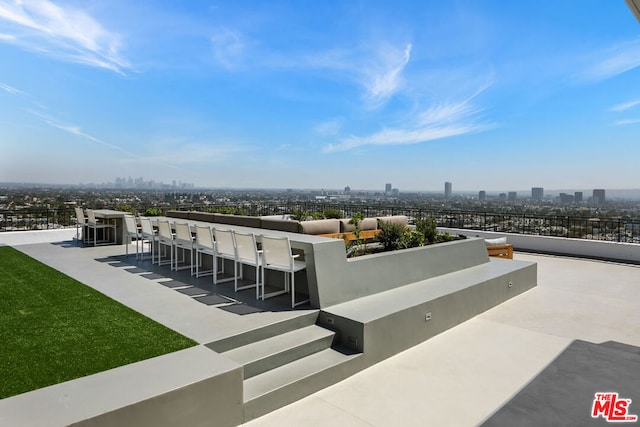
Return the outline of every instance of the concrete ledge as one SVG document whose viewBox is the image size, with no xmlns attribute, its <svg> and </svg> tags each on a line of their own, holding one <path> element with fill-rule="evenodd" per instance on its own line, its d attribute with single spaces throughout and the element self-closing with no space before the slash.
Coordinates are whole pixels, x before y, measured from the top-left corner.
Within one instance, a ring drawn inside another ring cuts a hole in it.
<svg viewBox="0 0 640 427">
<path fill-rule="evenodd" d="M 367 366 L 378 362 L 420 343 L 536 286 L 537 278 L 537 264 L 521 261 L 494 259 L 489 263 L 440 276 L 324 309 L 319 315 L 319 325 L 338 331 L 337 339 L 340 344 L 354 351 L 363 352 Z"/>
<path fill-rule="evenodd" d="M 294 233 L 300 233 L 300 222 L 286 219 L 276 218 L 271 218 L 261 217 L 261 228 L 268 230 L 272 230 L 289 232 Z"/>
<path fill-rule="evenodd" d="M 439 231 L 447 231 L 452 234 L 460 234 L 470 237 L 490 238 L 507 237 L 507 243 L 513 244 L 516 250 L 533 252 L 575 256 L 640 264 L 640 245 L 636 244 L 596 240 L 541 236 L 507 233 L 480 231 L 468 229 L 444 228 L 438 228 Z"/>
<path fill-rule="evenodd" d="M 214 419 L 217 426 L 231 426 L 240 424 L 243 420 L 242 367 L 203 346 L 198 346 L 124 366 L 107 371 L 0 400 L 0 426 L 57 426 L 76 425 L 107 426 L 123 425 L 150 426 L 209 425 Z"/>
<path fill-rule="evenodd" d="M 235 215 L 215 213 L 213 222 L 223 224 L 241 226 L 245 227 L 260 228 L 261 226 L 261 221 L 259 217 L 248 216 L 244 215 Z"/>
</svg>

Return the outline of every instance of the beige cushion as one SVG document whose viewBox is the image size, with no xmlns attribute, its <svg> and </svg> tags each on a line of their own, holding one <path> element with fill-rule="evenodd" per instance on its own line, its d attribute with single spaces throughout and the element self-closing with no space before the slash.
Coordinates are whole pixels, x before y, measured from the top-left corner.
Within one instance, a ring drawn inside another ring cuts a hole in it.
<svg viewBox="0 0 640 427">
<path fill-rule="evenodd" d="M 348 222 L 352 219 L 347 218 L 345 219 L 340 219 L 340 232 L 353 232 L 355 229 L 355 225 Z"/>
<path fill-rule="evenodd" d="M 507 238 L 505 237 L 499 237 L 501 238 L 485 239 L 486 246 L 492 246 L 503 245 L 507 244 Z"/>
<path fill-rule="evenodd" d="M 360 230 L 377 230 L 377 218 L 365 218 L 359 222 L 359 226 Z M 355 225 L 348 223 L 352 220 L 350 219 L 340 219 L 340 225 L 341 227 L 340 232 L 351 232 L 355 231 Z"/>
<path fill-rule="evenodd" d="M 380 217 L 377 218 L 379 221 L 388 222 L 401 225 L 405 227 L 408 225 L 408 217 L 403 215 L 396 215 L 392 216 Z"/>
<path fill-rule="evenodd" d="M 340 219 L 323 219 L 323 220 L 301 221 L 300 226 L 302 233 L 316 235 L 321 234 L 340 233 Z"/>
<path fill-rule="evenodd" d="M 359 228 L 364 231 L 365 230 L 376 230 L 378 225 L 377 218 L 365 218 L 359 223 Z"/>
</svg>

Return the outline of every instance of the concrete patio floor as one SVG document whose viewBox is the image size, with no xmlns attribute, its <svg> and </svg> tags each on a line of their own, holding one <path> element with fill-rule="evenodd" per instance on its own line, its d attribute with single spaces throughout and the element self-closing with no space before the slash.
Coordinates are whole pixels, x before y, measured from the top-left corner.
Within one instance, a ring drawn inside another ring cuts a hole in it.
<svg viewBox="0 0 640 427">
<path fill-rule="evenodd" d="M 246 424 L 250 426 L 327 426 L 332 425 L 351 426 L 430 425 L 469 426 L 482 424 L 531 382 L 577 339 L 597 344 L 612 341 L 640 347 L 640 267 L 590 260 L 517 253 L 514 258 L 538 263 L 538 286 L 531 290 L 431 339 L 328 388 Z M 79 248 L 70 243 L 39 243 L 32 244 L 20 245 L 7 241 L 29 255 L 91 286 L 163 324 L 201 343 L 210 342 L 228 335 L 310 311 L 285 309 L 287 301 L 258 305 L 250 302 L 251 298 L 210 306 L 161 283 L 166 280 L 149 275 L 150 261 L 136 266 L 135 256 L 124 259 L 124 246 Z M 640 414 L 640 385 L 636 385 L 631 394 L 620 397 L 633 399 L 629 413 Z M 558 424 L 573 425 L 571 412 L 567 412 L 566 419 L 559 419 Z M 188 273 L 172 279 L 191 284 Z M 204 288 L 211 276 L 192 284 Z M 603 419 L 591 420 L 595 423 L 606 424 Z M 621 387 L 626 380 L 621 376 Z M 589 409 L 591 402 L 584 402 Z"/>
<path fill-rule="evenodd" d="M 246 424 L 250 426 L 365 426 L 425 426 L 479 426 L 513 397 L 577 339 L 597 343 L 615 341 L 640 347 L 640 267 L 588 260 L 517 253 L 514 258 L 538 263 L 538 283 L 537 287 L 427 341 L 317 393 Z M 632 399 L 629 413 L 640 414 L 640 384 L 631 384 L 634 395 L 620 396 Z M 586 425 L 568 409 L 553 425 Z M 594 425 L 606 425 L 604 418 L 592 419 L 587 412 L 583 417 Z M 527 416 L 511 420 L 510 425 L 527 425 Z M 628 379 L 623 375 L 618 378 L 621 389 Z M 583 403 L 587 411 L 591 408 L 592 400 Z M 640 363 L 640 352 L 636 358 Z"/>
</svg>

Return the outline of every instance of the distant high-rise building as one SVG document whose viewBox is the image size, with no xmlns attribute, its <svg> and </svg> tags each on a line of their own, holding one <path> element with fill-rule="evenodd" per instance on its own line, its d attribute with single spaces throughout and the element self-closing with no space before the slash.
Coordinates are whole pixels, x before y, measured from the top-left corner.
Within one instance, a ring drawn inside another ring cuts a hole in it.
<svg viewBox="0 0 640 427">
<path fill-rule="evenodd" d="M 395 188 L 391 190 L 391 193 L 393 197 L 398 197 L 399 195 L 399 189 Z"/>
<path fill-rule="evenodd" d="M 574 200 L 577 204 L 578 203 L 583 201 L 583 193 L 581 192 L 575 192 L 574 195 Z"/>
<path fill-rule="evenodd" d="M 392 184 L 390 183 L 386 183 L 385 186 L 385 193 L 390 193 L 392 190 Z"/>
<path fill-rule="evenodd" d="M 499 193 L 499 196 L 498 197 L 501 202 L 503 202 L 507 200 L 507 194 L 505 193 Z"/>
<path fill-rule="evenodd" d="M 513 191 L 509 192 L 508 193 L 508 200 L 511 201 L 516 201 L 517 197 L 517 192 Z"/>
<path fill-rule="evenodd" d="M 349 193 L 351 190 L 349 186 L 347 186 L 344 188 L 344 192 L 346 193 Z"/>
<path fill-rule="evenodd" d="M 480 192 L 479 190 L 479 195 L 478 197 L 480 201 L 482 201 L 486 200 L 486 191 L 482 190 Z"/>
<path fill-rule="evenodd" d="M 566 204 L 573 203 L 575 200 L 575 196 L 570 194 L 564 193 L 559 193 L 560 201 L 562 204 Z"/>
<path fill-rule="evenodd" d="M 450 182 L 445 182 L 445 188 L 444 193 L 446 198 L 447 198 L 451 197 L 452 193 L 452 183 Z"/>
<path fill-rule="evenodd" d="M 541 187 L 533 187 L 531 190 L 531 196 L 532 200 L 539 201 L 541 201 L 543 199 L 544 193 L 544 189 Z"/>
<path fill-rule="evenodd" d="M 605 203 L 605 190 L 603 189 L 594 189 L 593 192 L 593 202 L 599 204 Z"/>
</svg>

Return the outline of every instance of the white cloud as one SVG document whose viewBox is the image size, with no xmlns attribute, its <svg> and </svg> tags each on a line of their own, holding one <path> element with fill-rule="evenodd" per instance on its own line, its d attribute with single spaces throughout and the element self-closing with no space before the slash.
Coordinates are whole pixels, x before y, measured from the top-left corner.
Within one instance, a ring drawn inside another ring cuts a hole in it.
<svg viewBox="0 0 640 427">
<path fill-rule="evenodd" d="M 484 131 L 496 127 L 494 123 L 484 121 L 479 116 L 481 110 L 470 103 L 484 88 L 462 102 L 440 104 L 418 114 L 409 125 L 400 127 L 384 129 L 371 135 L 359 136 L 351 136 L 343 138 L 336 144 L 330 144 L 324 147 L 324 152 L 344 151 L 366 146 L 403 145 L 416 144 L 454 136 Z"/>
<path fill-rule="evenodd" d="M 324 122 L 319 124 L 314 127 L 314 132 L 320 135 L 327 136 L 333 136 L 339 134 L 340 131 L 344 123 L 344 119 L 339 118 L 335 118 Z"/>
<path fill-rule="evenodd" d="M 124 149 L 118 146 L 111 144 L 84 132 L 82 130 L 80 127 L 61 123 L 50 117 L 42 113 L 40 113 L 33 111 L 29 111 L 34 115 L 41 118 L 43 121 L 51 126 L 69 133 L 82 137 L 99 144 L 113 149 L 118 150 L 129 155 L 135 155 L 132 153 L 130 153 Z"/>
<path fill-rule="evenodd" d="M 1 89 L 11 94 L 16 95 L 28 95 L 28 94 L 16 88 L 6 84 L 2 83 L 0 83 L 0 89 Z"/>
<path fill-rule="evenodd" d="M 315 51 L 282 52 L 271 50 L 265 46 L 259 46 L 249 40 L 243 34 L 226 28 L 211 36 L 213 55 L 217 62 L 228 69 L 234 69 L 249 65 L 249 60 L 252 69 L 261 68 L 280 70 L 299 70 L 322 71 L 321 78 L 328 79 L 345 79 L 363 89 L 363 97 L 370 108 L 378 108 L 404 88 L 403 72 L 410 61 L 413 47 L 410 42 L 400 46 L 385 42 L 368 42 L 352 48 L 342 47 L 329 48 Z"/>
<path fill-rule="evenodd" d="M 603 51 L 597 52 L 588 60 L 590 63 L 583 72 L 578 75 L 580 79 L 588 81 L 599 81 L 607 79 L 640 67 L 640 39 L 614 46 Z"/>
<path fill-rule="evenodd" d="M 640 105 L 640 100 L 634 100 L 636 101 L 631 101 L 619 104 L 614 106 L 610 108 L 610 111 L 619 112 L 627 110 L 632 108 L 638 105 Z"/>
<path fill-rule="evenodd" d="M 640 123 L 640 119 L 622 119 L 624 120 L 619 120 L 613 123 L 614 126 L 620 126 L 634 124 Z"/>
<path fill-rule="evenodd" d="M 412 46 L 409 42 L 401 52 L 395 47 L 388 45 L 381 46 L 378 59 L 368 67 L 365 66 L 362 71 L 365 77 L 364 85 L 374 106 L 383 103 L 394 95 L 400 89 L 402 82 L 402 72 L 410 60 Z"/>
<path fill-rule="evenodd" d="M 368 44 L 368 47 L 350 49 L 336 48 L 279 59 L 271 63 L 276 63 L 281 67 L 322 70 L 342 74 L 364 89 L 364 96 L 369 108 L 376 108 L 382 105 L 396 94 L 403 88 L 404 80 L 402 75 L 411 58 L 412 44 L 408 42 L 402 49 L 386 42 Z"/>
<path fill-rule="evenodd" d="M 235 68 L 241 59 L 245 49 L 245 43 L 241 34 L 237 32 L 225 29 L 211 36 L 210 40 L 212 44 L 214 58 L 227 69 Z"/>
<path fill-rule="evenodd" d="M 69 7 L 63 7 L 46 0 L 26 0 L 24 1 L 0 1 L 0 23 L 4 21 L 5 25 L 14 31 L 10 34 L 5 33 L 0 37 L 0 41 L 16 44 L 26 49 L 60 58 L 69 61 L 106 69 L 121 73 L 130 66 L 120 53 L 120 37 L 104 28 L 99 22 L 83 11 Z"/>
</svg>

